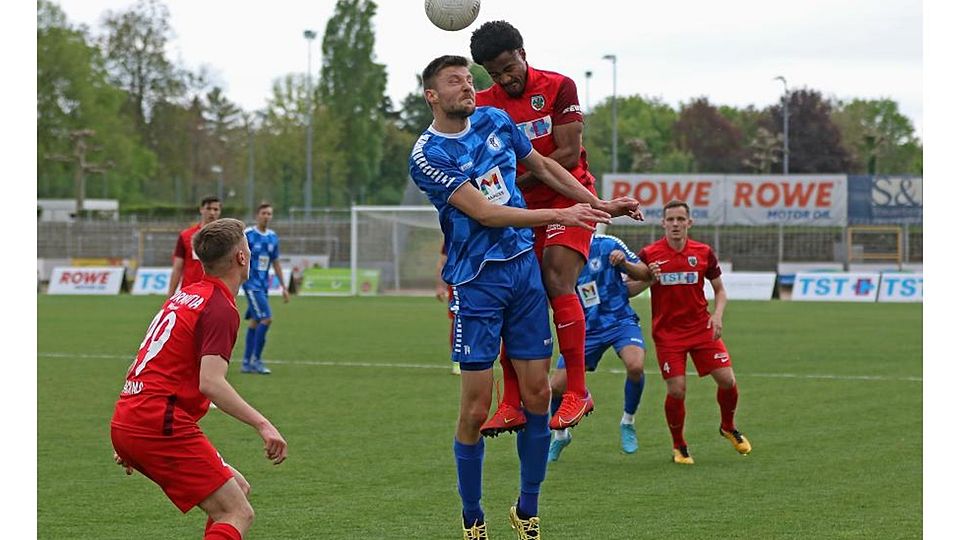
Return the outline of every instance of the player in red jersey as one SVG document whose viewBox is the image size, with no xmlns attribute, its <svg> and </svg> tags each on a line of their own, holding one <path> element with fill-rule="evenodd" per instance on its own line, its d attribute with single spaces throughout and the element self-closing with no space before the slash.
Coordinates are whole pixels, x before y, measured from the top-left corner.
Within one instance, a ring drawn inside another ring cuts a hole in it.
<svg viewBox="0 0 960 540">
<path fill-rule="evenodd" d="M 518 30 L 505 21 L 492 21 L 482 25 L 471 36 L 471 54 L 475 63 L 483 65 L 496 84 L 477 94 L 477 106 L 494 106 L 506 111 L 539 153 L 555 160 L 570 172 L 583 186 L 582 198 L 574 200 L 555 191 L 518 165 L 517 183 L 529 208 L 565 208 L 580 202 L 596 200 L 595 179 L 589 172 L 582 141 L 583 121 L 575 84 L 570 78 L 557 73 L 536 69 L 528 65 L 522 37 Z M 572 427 L 593 410 L 593 400 L 585 385 L 585 323 L 584 312 L 575 289 L 578 277 L 589 255 L 592 235 L 590 230 L 553 224 L 535 228 L 535 251 L 541 263 L 543 281 L 551 304 L 560 349 L 567 366 L 567 388 L 556 414 L 550 419 L 550 428 L 557 430 Z M 501 354 L 501 365 L 504 371 L 504 395 L 496 413 L 484 426 L 484 434 L 493 435 L 522 428 L 524 422 L 516 376 L 511 364 Z M 631 199 L 630 214 L 641 220 L 637 203 Z M 615 216 L 624 213 L 605 206 L 595 206 Z"/>
<path fill-rule="evenodd" d="M 200 201 L 199 211 L 201 218 L 200 222 L 180 232 L 178 238 L 173 255 L 172 270 L 168 287 L 168 297 L 172 296 L 179 286 L 183 287 L 199 281 L 203 276 L 203 268 L 192 247 L 191 240 L 201 227 L 218 219 L 221 213 L 221 201 L 215 196 L 207 196 Z"/>
<path fill-rule="evenodd" d="M 206 225 L 193 237 L 192 247 L 206 272 L 199 282 L 187 286 L 167 300 L 151 323 L 128 372 L 111 421 L 111 434 L 115 461 L 130 475 L 135 468 L 159 485 L 178 509 L 185 513 L 197 505 L 209 515 L 203 539 L 210 540 L 240 540 L 253 521 L 253 511 L 246 497 L 250 486 L 241 474 L 225 462 L 198 426 L 212 402 L 222 411 L 255 428 L 264 441 L 266 457 L 276 464 L 284 462 L 288 447 L 280 433 L 262 414 L 245 402 L 226 380 L 229 359 L 236 340 L 240 319 L 234 300 L 241 285 L 248 277 L 250 251 L 244 233 L 244 223 L 233 219 L 221 219 Z"/>
<path fill-rule="evenodd" d="M 735 426 L 734 415 L 738 400 L 738 389 L 730 357 L 722 339 L 723 315 L 727 299 L 717 258 L 709 245 L 689 239 L 688 232 L 693 223 L 688 204 L 677 199 L 665 204 L 662 225 L 666 233 L 664 238 L 643 248 L 637 256 L 658 276 L 651 288 L 652 331 L 659 366 L 666 383 L 665 415 L 673 440 L 673 461 L 682 464 L 693 464 L 683 433 L 685 416 L 686 358 L 690 354 L 699 376 L 711 375 L 718 385 L 716 397 L 721 413 L 720 434 L 730 441 L 739 453 L 749 454 L 752 445 Z M 704 293 L 704 281 L 709 281 L 715 293 L 715 305 L 712 315 Z M 629 263 L 623 266 L 632 278 L 643 279 Z"/>
</svg>

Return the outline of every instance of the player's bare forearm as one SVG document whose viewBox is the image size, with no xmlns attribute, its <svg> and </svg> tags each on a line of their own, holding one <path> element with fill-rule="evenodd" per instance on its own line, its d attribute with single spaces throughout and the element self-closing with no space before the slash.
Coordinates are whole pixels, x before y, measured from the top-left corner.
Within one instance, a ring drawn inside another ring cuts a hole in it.
<svg viewBox="0 0 960 540">
<path fill-rule="evenodd" d="M 628 280 L 626 284 L 628 295 L 630 297 L 636 296 L 648 288 L 652 285 L 652 281 Z"/>
<path fill-rule="evenodd" d="M 536 185 L 541 183 L 540 180 L 535 177 L 532 172 L 528 171 L 517 177 L 516 181 L 516 185 L 522 190 L 528 190 Z"/>
<path fill-rule="evenodd" d="M 642 263 L 633 263 L 629 261 L 624 261 L 620 267 L 629 277 L 635 280 L 647 282 L 652 282 L 654 278 L 654 275 L 647 265 Z"/>
<path fill-rule="evenodd" d="M 275 260 L 273 264 L 275 273 L 281 286 L 282 294 L 285 303 L 289 302 L 289 292 L 286 286 L 282 269 L 279 260 Z"/>
<path fill-rule="evenodd" d="M 226 379 L 226 375 L 228 364 L 222 357 L 214 355 L 205 355 L 201 360 L 199 383 L 199 390 L 222 411 L 238 420 L 259 430 L 265 424 L 269 424 L 268 420 L 258 411 L 245 401 Z"/>
</svg>

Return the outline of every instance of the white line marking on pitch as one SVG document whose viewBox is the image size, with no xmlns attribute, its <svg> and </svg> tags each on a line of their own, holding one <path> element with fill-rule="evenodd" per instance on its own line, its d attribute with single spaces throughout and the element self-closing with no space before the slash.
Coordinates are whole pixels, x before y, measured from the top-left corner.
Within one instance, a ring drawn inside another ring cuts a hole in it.
<svg viewBox="0 0 960 540">
<path fill-rule="evenodd" d="M 389 363 L 333 361 L 293 360 L 268 360 L 269 364 L 279 364 L 304 365 L 327 367 L 393 368 L 398 369 L 435 369 L 450 370 L 449 363 L 427 364 Z M 907 376 L 903 377 L 893 377 L 866 375 L 803 374 L 779 373 L 738 373 L 738 376 L 793 379 L 832 380 L 894 381 L 923 382 L 922 377 Z M 133 356 L 98 354 L 64 353 L 51 353 L 38 353 L 38 357 L 53 358 L 110 359 L 128 359 L 132 360 Z M 626 374 L 624 369 L 602 369 L 598 372 L 617 374 Z M 645 371 L 646 374 L 655 375 L 657 371 Z"/>
</svg>

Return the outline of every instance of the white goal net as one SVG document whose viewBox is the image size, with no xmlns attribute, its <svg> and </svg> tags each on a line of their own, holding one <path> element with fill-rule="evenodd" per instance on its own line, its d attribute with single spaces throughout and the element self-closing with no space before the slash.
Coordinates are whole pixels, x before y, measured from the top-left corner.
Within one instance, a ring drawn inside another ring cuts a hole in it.
<svg viewBox="0 0 960 540">
<path fill-rule="evenodd" d="M 437 261 L 441 251 L 442 237 L 436 210 L 433 206 L 353 206 L 351 210 L 351 294 L 376 294 L 425 295 L 433 293 L 436 281 L 435 274 Z"/>
</svg>

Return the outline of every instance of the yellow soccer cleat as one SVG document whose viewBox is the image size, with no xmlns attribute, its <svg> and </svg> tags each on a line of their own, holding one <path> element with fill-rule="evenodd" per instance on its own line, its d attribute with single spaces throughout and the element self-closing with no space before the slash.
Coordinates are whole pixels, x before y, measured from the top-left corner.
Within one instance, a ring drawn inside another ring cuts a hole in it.
<svg viewBox="0 0 960 540">
<path fill-rule="evenodd" d="M 463 540 L 488 540 L 488 536 L 486 530 L 485 523 L 477 521 L 469 529 L 464 525 L 463 532 Z"/>
<path fill-rule="evenodd" d="M 673 462 L 679 464 L 690 465 L 694 465 L 694 460 L 690 455 L 686 446 L 682 446 L 678 448 L 673 448 Z"/>
<path fill-rule="evenodd" d="M 752 447 L 749 441 L 742 433 L 735 429 L 732 431 L 726 431 L 721 427 L 719 431 L 722 436 L 729 440 L 736 450 L 742 455 L 746 455 L 750 453 L 752 449 Z"/>
<path fill-rule="evenodd" d="M 509 518 L 511 526 L 517 533 L 518 540 L 538 540 L 541 538 L 540 533 L 540 518 L 534 515 L 525 521 L 518 516 L 516 506 L 511 506 L 509 514 Z"/>
</svg>

